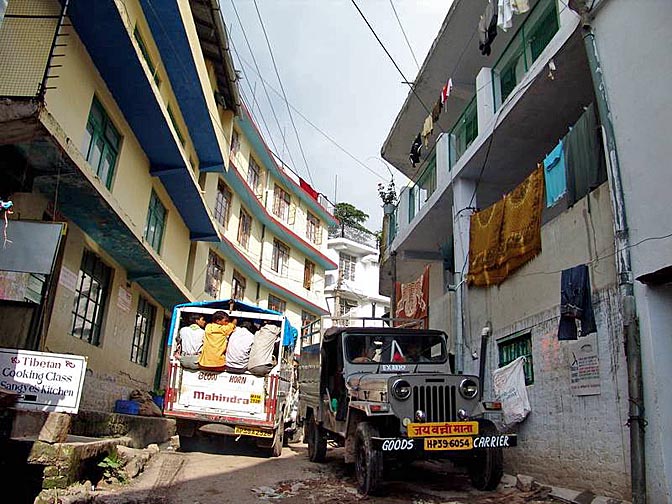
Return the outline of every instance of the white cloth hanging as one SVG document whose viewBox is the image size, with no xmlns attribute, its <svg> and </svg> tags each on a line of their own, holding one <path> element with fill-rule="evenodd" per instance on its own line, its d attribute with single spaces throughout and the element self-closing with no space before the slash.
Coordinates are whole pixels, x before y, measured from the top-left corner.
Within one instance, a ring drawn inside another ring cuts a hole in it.
<svg viewBox="0 0 672 504">
<path fill-rule="evenodd" d="M 514 14 L 522 14 L 530 10 L 529 4 L 529 0 L 511 0 L 511 6 Z"/>
<path fill-rule="evenodd" d="M 505 32 L 512 27 L 512 19 L 513 15 L 512 0 L 498 0 L 498 12 L 497 23 L 500 28 Z"/>
</svg>

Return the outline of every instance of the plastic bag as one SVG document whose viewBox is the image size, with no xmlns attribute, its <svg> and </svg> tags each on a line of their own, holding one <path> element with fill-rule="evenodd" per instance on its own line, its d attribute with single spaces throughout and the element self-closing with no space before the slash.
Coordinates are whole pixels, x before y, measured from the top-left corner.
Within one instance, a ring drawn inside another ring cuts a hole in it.
<svg viewBox="0 0 672 504">
<path fill-rule="evenodd" d="M 525 361 L 525 357 L 520 357 L 507 365 L 493 371 L 494 391 L 497 401 L 502 402 L 503 421 L 506 426 L 521 422 L 525 419 L 531 410 L 525 383 L 525 379 L 523 366 Z"/>
</svg>

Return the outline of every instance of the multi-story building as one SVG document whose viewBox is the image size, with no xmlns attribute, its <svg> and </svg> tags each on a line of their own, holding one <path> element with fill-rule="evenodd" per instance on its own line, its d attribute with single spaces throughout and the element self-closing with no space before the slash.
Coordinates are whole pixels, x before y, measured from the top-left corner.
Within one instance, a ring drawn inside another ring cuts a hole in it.
<svg viewBox="0 0 672 504">
<path fill-rule="evenodd" d="M 10 0 L 0 26 L 0 199 L 12 201 L 0 260 L 0 318 L 4 321 L 0 346 L 88 356 L 81 408 L 111 411 L 116 399 L 125 399 L 130 389 L 159 387 L 166 358 L 163 352 L 173 305 L 185 301 L 232 297 L 287 312 L 297 327 L 303 318 L 328 313 L 322 293 L 324 270 L 337 267 L 325 257 L 326 241 L 319 241 L 333 219 L 313 189 L 278 166 L 241 103 L 224 23 L 216 2 L 197 0 L 148 1 Z"/>
<path fill-rule="evenodd" d="M 332 316 L 368 317 L 377 318 L 385 316 L 389 311 L 389 297 L 381 296 L 378 291 L 379 265 L 379 253 L 375 237 L 349 227 L 336 227 L 330 228 L 327 255 L 339 265 L 338 269 L 326 273 L 325 296 Z"/>
<path fill-rule="evenodd" d="M 624 1 L 570 2 L 563 0 L 512 2 L 522 10 L 488 31 L 487 0 L 455 0 L 383 145 L 382 156 L 413 181 L 386 222 L 380 278 L 381 293 L 393 295 L 393 281 L 412 281 L 430 264 L 430 326 L 450 333 L 457 371 L 478 374 L 480 359 L 486 359 L 485 396 L 493 397 L 492 370 L 525 356 L 525 378 L 532 411 L 518 426 L 519 448 L 504 455 L 509 472 L 531 474 L 547 482 L 641 502 L 645 484 L 650 502 L 670 502 L 670 485 L 669 415 L 670 391 L 663 384 L 669 374 L 669 322 L 670 223 L 660 219 L 669 173 L 661 168 L 672 153 L 670 144 L 650 131 L 667 131 L 671 116 L 664 83 L 671 61 L 655 37 L 672 18 L 669 2 L 654 2 L 644 7 Z M 596 331 L 569 342 L 560 330 L 563 271 L 587 266 Z M 579 351 L 590 351 L 590 383 L 577 369 Z M 545 187 L 530 217 L 530 191 Z M 635 303 L 641 329 L 641 363 L 636 322 L 631 317 Z M 491 268 L 499 277 L 479 276 L 478 267 Z M 480 354 L 481 336 L 487 333 L 485 354 Z M 517 248 L 518 257 L 496 255 Z M 644 47 L 630 42 L 645 39 Z"/>
</svg>

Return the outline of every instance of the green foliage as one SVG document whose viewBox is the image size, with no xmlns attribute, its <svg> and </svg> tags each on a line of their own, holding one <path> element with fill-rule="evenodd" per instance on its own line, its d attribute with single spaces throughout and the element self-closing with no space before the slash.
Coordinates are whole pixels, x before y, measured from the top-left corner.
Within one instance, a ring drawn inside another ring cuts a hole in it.
<svg viewBox="0 0 672 504">
<path fill-rule="evenodd" d="M 126 475 L 122 469 L 123 463 L 118 457 L 118 453 L 115 451 L 106 456 L 101 462 L 98 463 L 98 467 L 103 468 L 103 477 L 105 481 L 110 482 L 115 480 L 124 483 L 127 479 Z"/>
<path fill-rule="evenodd" d="M 340 202 L 335 205 L 333 216 L 339 221 L 343 237 L 344 229 L 346 226 L 369 234 L 373 234 L 362 224 L 369 218 L 369 215 L 348 202 Z"/>
</svg>

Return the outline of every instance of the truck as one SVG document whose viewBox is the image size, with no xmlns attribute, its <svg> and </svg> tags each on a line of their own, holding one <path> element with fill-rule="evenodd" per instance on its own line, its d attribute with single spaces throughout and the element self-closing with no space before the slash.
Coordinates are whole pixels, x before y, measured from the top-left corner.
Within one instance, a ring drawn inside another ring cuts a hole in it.
<svg viewBox="0 0 672 504">
<path fill-rule="evenodd" d="M 434 458 L 450 460 L 455 466 L 466 468 L 473 486 L 480 490 L 494 490 L 503 476 L 503 450 L 517 445 L 517 435 L 498 432 L 496 421 L 501 414 L 501 402 L 482 400 L 482 376 L 453 373 L 447 347 L 447 336 L 443 331 L 417 328 L 417 323 L 408 320 L 323 317 L 302 328 L 299 370 L 299 423 L 303 428 L 310 461 L 320 462 L 325 459 L 328 443 L 344 448 L 345 463 L 354 465 L 359 493 L 377 494 L 383 482 L 384 468 L 399 467 L 416 460 Z"/>
<path fill-rule="evenodd" d="M 167 343 L 167 353 L 169 360 L 163 416 L 175 419 L 181 447 L 186 448 L 193 445 L 203 434 L 232 436 L 252 440 L 272 456 L 280 456 L 283 446 L 296 430 L 297 405 L 298 393 L 296 380 L 295 351 L 297 331 L 282 313 L 262 308 L 236 300 L 222 300 L 194 302 L 177 305 L 173 310 Z M 189 369 L 182 366 L 178 357 L 179 331 L 190 314 L 204 314 L 206 319 L 220 309 L 239 322 L 248 321 L 256 324 L 271 323 L 280 327 L 279 337 L 274 352 L 274 366 L 266 376 L 255 376 L 248 371 L 234 373 L 201 369 Z"/>
</svg>

